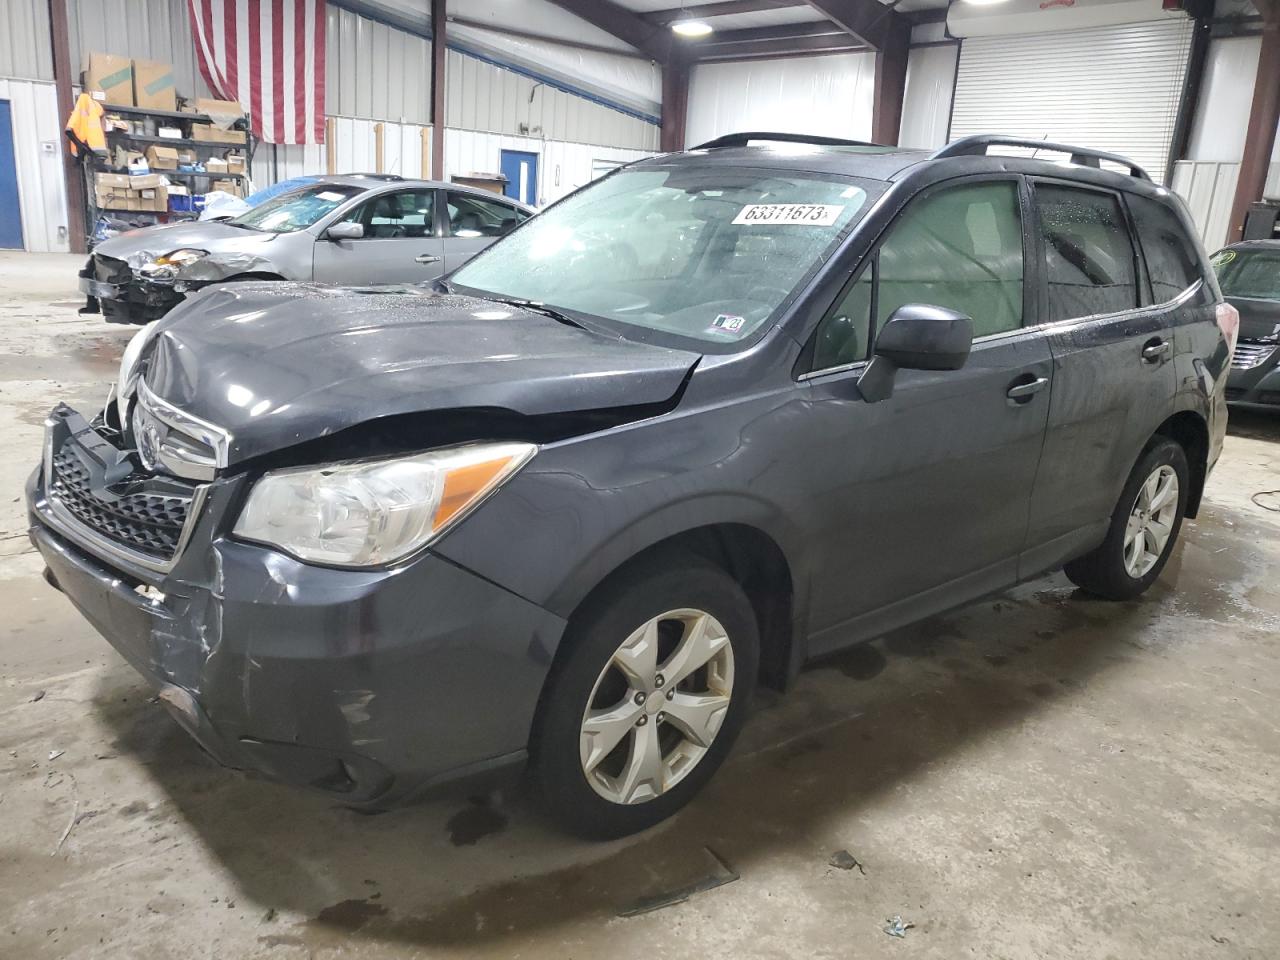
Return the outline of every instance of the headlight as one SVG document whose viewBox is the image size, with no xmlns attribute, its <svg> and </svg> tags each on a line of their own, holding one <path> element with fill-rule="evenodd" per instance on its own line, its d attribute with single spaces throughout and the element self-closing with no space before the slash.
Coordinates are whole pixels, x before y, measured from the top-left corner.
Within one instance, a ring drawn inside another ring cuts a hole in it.
<svg viewBox="0 0 1280 960">
<path fill-rule="evenodd" d="M 368 566 L 394 562 L 420 549 L 481 503 L 535 454 L 534 444 L 510 442 L 469 445 L 401 457 L 274 471 L 265 474 L 254 486 L 233 530 L 237 537 L 278 547 L 305 561 L 345 566 Z"/>
<path fill-rule="evenodd" d="M 119 422 L 122 429 L 128 422 L 128 405 L 135 392 L 138 373 L 137 366 L 143 350 L 154 332 L 158 321 L 152 321 L 131 338 L 122 356 L 115 392 Z"/>
<path fill-rule="evenodd" d="M 208 251 L 191 248 L 183 248 L 155 258 L 144 263 L 141 268 L 141 272 L 150 276 L 159 277 L 172 277 L 182 268 L 209 255 Z"/>
</svg>

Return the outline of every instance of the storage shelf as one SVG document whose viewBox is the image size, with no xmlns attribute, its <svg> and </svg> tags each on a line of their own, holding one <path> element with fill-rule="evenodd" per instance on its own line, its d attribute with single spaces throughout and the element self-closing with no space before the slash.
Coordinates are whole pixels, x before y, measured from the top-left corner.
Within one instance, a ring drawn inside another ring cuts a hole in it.
<svg viewBox="0 0 1280 960">
<path fill-rule="evenodd" d="M 116 105 L 103 103 L 102 108 L 105 113 L 119 113 L 179 120 L 195 121 L 202 123 L 212 123 L 212 119 L 208 115 L 178 111 L 170 111 L 146 108 L 130 105 Z"/>
<path fill-rule="evenodd" d="M 204 147 L 218 149 L 239 148 L 243 150 L 247 149 L 247 143 L 227 141 L 220 141 L 216 142 L 183 138 L 173 138 L 139 134 L 118 130 L 107 131 L 107 137 L 115 137 L 143 143 L 170 145 L 199 148 Z"/>
</svg>

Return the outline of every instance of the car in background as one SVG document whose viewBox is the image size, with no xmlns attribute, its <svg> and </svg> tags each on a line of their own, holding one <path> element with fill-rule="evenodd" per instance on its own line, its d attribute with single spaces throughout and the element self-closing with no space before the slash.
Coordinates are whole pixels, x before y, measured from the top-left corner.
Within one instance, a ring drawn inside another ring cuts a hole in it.
<svg viewBox="0 0 1280 960">
<path fill-rule="evenodd" d="M 80 274 L 80 287 L 89 299 L 84 312 L 101 311 L 110 322 L 143 323 L 158 319 L 193 292 L 211 284 L 245 280 L 290 280 L 361 286 L 423 283 L 453 270 L 534 214 L 533 209 L 510 199 L 464 186 L 384 175 L 351 175 L 319 178 L 279 194 L 230 219 L 172 224 L 126 232 L 97 245 Z"/>
<path fill-rule="evenodd" d="M 1240 313 L 1240 334 L 1228 381 L 1227 400 L 1234 402 L 1280 405 L 1280 239 L 1239 242 L 1219 251 L 1210 259 L 1225 297 Z"/>
</svg>

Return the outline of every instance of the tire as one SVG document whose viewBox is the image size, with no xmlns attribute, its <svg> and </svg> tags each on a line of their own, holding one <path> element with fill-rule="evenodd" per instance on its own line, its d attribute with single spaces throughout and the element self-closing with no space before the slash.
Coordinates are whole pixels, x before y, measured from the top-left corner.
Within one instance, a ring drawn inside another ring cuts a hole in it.
<svg viewBox="0 0 1280 960">
<path fill-rule="evenodd" d="M 571 619 L 562 644 L 562 651 L 545 688 L 531 742 L 531 773 L 547 812 L 567 831 L 590 839 L 613 839 L 643 830 L 669 817 L 689 802 L 722 764 L 744 722 L 756 680 L 759 651 L 758 629 L 752 606 L 739 585 L 720 568 L 691 554 L 627 567 L 589 599 Z M 711 648 L 715 650 L 701 667 L 684 677 L 682 670 Z M 677 676 L 672 684 L 662 674 L 664 668 Z M 588 711 L 598 718 L 588 733 Z M 689 735 L 695 729 L 703 743 Z M 694 632 L 701 621 L 704 633 Z"/>
<path fill-rule="evenodd" d="M 1122 492 L 1103 543 L 1091 552 L 1066 564 L 1064 570 L 1069 579 L 1081 589 L 1104 599 L 1127 600 L 1143 594 L 1159 576 L 1176 542 L 1184 516 L 1189 488 L 1189 469 L 1184 449 L 1172 439 L 1160 437 L 1149 443 L 1135 466 Z M 1140 500 L 1146 485 L 1154 483 L 1157 490 L 1163 489 L 1160 484 L 1170 473 L 1176 478 L 1177 488 L 1173 501 L 1167 504 L 1174 512 L 1161 516 L 1162 510 L 1143 511 Z M 1157 543 L 1164 521 L 1169 525 L 1168 536 L 1157 550 L 1150 549 Z M 1140 556 L 1135 552 L 1134 545 L 1142 547 Z M 1138 531 L 1134 539 L 1130 538 L 1131 529 Z"/>
</svg>

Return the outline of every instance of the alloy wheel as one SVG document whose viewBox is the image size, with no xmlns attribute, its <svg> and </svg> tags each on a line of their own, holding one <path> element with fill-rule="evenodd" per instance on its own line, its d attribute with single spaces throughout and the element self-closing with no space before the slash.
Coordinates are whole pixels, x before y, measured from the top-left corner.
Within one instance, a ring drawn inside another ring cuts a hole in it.
<svg viewBox="0 0 1280 960">
<path fill-rule="evenodd" d="M 1126 525 L 1124 543 L 1124 560 L 1126 572 L 1134 579 L 1141 579 L 1158 563 L 1169 541 L 1177 515 L 1179 496 L 1179 484 L 1176 471 L 1169 464 L 1163 464 L 1154 470 L 1140 488 Z"/>
<path fill-rule="evenodd" d="M 663 795 L 688 775 L 705 756 L 728 714 L 733 689 L 734 661 L 732 644 L 720 621 L 705 611 L 685 608 L 670 611 L 645 622 L 619 645 L 596 681 L 582 718 L 580 740 L 581 769 L 596 794 L 616 804 L 638 804 Z"/>
</svg>

